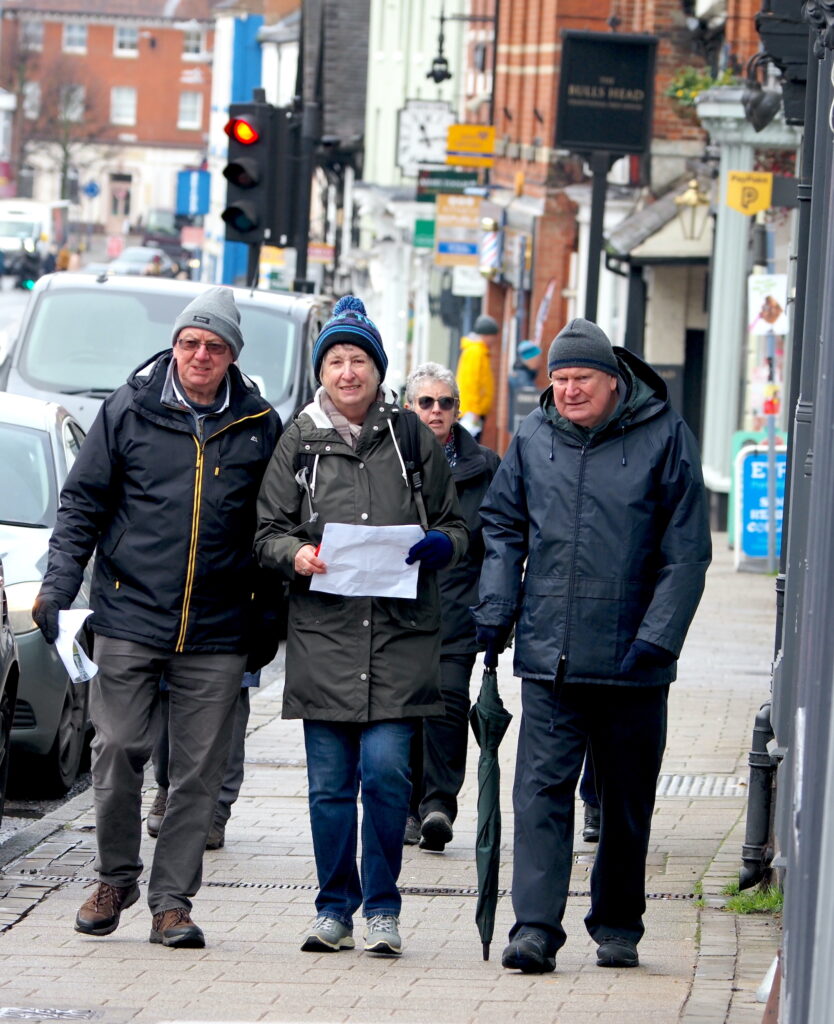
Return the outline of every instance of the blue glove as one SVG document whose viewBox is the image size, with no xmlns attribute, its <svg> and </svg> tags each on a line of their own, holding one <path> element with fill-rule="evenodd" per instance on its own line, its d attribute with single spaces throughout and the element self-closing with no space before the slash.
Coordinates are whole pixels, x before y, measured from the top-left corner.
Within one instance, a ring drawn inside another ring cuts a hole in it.
<svg viewBox="0 0 834 1024">
<path fill-rule="evenodd" d="M 637 672 L 669 667 L 676 660 L 676 656 L 670 651 L 651 642 L 635 639 L 622 662 L 620 670 L 622 674 L 627 675 Z"/>
<path fill-rule="evenodd" d="M 424 538 L 411 547 L 405 560 L 410 565 L 419 560 L 423 568 L 436 570 L 441 569 L 447 565 L 453 556 L 454 550 L 452 542 L 444 532 L 429 529 Z"/>
<path fill-rule="evenodd" d="M 512 625 L 498 626 L 485 625 L 477 624 L 476 629 L 476 639 L 478 646 L 484 649 L 484 665 L 488 668 L 493 668 L 497 666 L 498 655 L 505 649 L 512 629 Z"/>
</svg>

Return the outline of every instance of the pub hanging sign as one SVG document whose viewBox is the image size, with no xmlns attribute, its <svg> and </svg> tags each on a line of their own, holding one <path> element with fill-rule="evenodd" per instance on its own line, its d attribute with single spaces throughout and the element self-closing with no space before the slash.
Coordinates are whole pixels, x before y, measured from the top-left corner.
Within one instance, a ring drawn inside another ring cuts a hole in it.
<svg viewBox="0 0 834 1024">
<path fill-rule="evenodd" d="M 648 150 L 651 134 L 654 90 L 654 77 L 657 36 L 599 33 L 567 30 L 562 33 L 562 56 L 555 141 L 556 148 L 583 154 L 599 150 L 622 154 L 639 154 Z"/>
</svg>

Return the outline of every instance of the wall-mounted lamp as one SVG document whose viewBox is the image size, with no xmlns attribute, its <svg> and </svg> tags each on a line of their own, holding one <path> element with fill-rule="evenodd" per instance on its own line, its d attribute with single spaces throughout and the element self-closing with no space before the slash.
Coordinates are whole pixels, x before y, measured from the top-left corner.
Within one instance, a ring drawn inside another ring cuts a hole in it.
<svg viewBox="0 0 834 1024">
<path fill-rule="evenodd" d="M 675 197 L 675 203 L 678 208 L 678 216 L 685 239 L 692 241 L 700 239 L 703 233 L 708 218 L 710 201 L 709 195 L 701 189 L 700 184 L 696 178 L 691 178 L 684 192 Z"/>
<path fill-rule="evenodd" d="M 741 99 L 746 118 L 756 132 L 762 131 L 773 119 L 780 109 L 782 98 L 781 90 L 763 87 L 758 78 L 758 71 L 766 67 L 770 60 L 768 54 L 761 52 L 754 55 L 747 63 L 745 87 Z"/>
</svg>

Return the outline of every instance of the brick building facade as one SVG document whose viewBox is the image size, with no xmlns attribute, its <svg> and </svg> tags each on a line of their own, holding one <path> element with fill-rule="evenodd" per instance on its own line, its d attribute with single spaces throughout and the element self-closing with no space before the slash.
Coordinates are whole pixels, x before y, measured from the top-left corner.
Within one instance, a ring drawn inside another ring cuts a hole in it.
<svg viewBox="0 0 834 1024">
<path fill-rule="evenodd" d="M 652 34 L 658 38 L 651 152 L 642 165 L 636 158 L 621 162 L 609 178 L 632 203 L 649 201 L 686 171 L 686 159 L 696 159 L 704 152 L 705 136 L 696 118 L 665 94 L 674 75 L 683 65 L 706 66 L 703 25 L 687 15 L 687 5 L 677 0 L 515 0 L 498 4 L 497 51 L 494 80 L 490 72 L 493 60 L 483 23 L 474 24 L 470 33 L 469 62 L 479 62 L 485 71 L 470 75 L 467 108 L 470 121 L 487 120 L 490 106 L 494 113 L 497 158 L 489 180 L 493 189 L 504 187 L 512 198 L 505 200 L 505 221 L 531 234 L 529 291 L 523 298 L 526 316 L 519 337 L 533 337 L 545 294 L 553 297 L 539 330 L 544 354 L 538 361 L 538 385 L 546 384 L 545 358 L 547 345 L 568 317 L 576 281 L 576 258 L 579 236 L 577 193 L 588 180 L 581 159 L 554 149 L 563 30 Z M 740 68 L 759 46 L 752 17 L 760 5 L 754 0 L 728 0 L 723 31 L 723 58 Z M 506 345 L 493 355 L 499 382 L 497 407 L 485 431 L 485 441 L 503 451 L 511 435 L 507 381 L 514 360 Z M 505 339 L 516 310 L 515 287 L 507 274 L 490 284 L 484 307 L 505 325 Z M 495 0 L 471 0 L 471 15 L 494 16 Z M 491 92 L 491 104 L 481 97 Z"/>
<path fill-rule="evenodd" d="M 212 0 L 12 0 L 2 5 L 0 61 L 4 86 L 18 98 L 10 155 L 20 190 L 47 200 L 67 196 L 84 207 L 81 216 L 111 227 L 139 217 L 149 206 L 173 206 L 176 171 L 199 162 L 205 150 L 210 108 L 213 37 Z M 92 181 L 99 187 L 99 197 L 78 198 L 78 186 Z"/>
</svg>

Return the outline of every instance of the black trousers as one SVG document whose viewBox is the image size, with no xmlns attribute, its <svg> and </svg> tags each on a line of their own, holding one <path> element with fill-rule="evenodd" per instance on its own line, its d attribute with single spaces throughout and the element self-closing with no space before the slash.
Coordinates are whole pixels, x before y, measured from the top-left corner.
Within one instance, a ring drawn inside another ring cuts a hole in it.
<svg viewBox="0 0 834 1024">
<path fill-rule="evenodd" d="M 464 782 L 469 731 L 470 679 L 476 656 L 472 654 L 440 655 L 441 692 L 445 706 L 445 715 L 423 719 L 412 740 L 411 765 L 413 787 L 409 813 L 423 820 L 430 811 L 441 810 L 454 822 L 458 811 L 457 796 Z"/>
<path fill-rule="evenodd" d="M 575 790 L 589 741 L 602 811 L 600 838 L 591 877 L 591 907 L 584 923 L 595 940 L 614 934 L 638 943 L 644 932 L 642 917 L 645 911 L 645 866 L 657 781 L 666 740 L 668 687 L 634 687 L 591 684 L 564 684 L 553 688 L 536 681 L 522 680 L 522 712 L 513 796 L 515 818 L 512 899 L 516 920 L 509 937 L 523 930 L 534 930 L 546 937 L 549 955 L 554 955 L 567 939 L 562 924 L 570 881 L 573 852 Z"/>
</svg>

